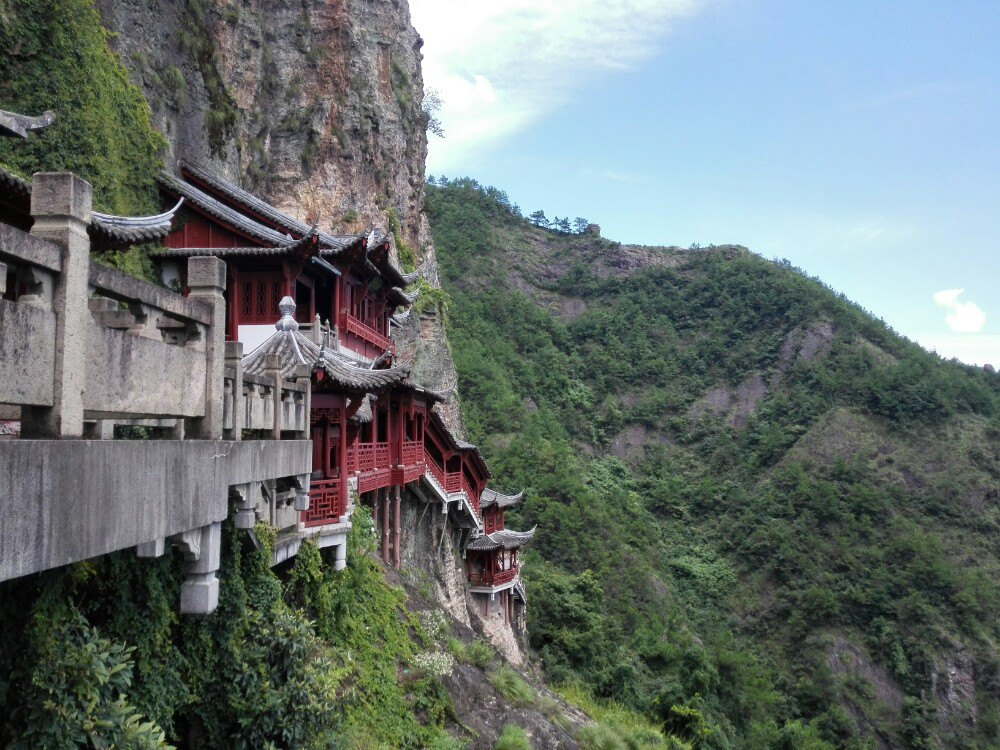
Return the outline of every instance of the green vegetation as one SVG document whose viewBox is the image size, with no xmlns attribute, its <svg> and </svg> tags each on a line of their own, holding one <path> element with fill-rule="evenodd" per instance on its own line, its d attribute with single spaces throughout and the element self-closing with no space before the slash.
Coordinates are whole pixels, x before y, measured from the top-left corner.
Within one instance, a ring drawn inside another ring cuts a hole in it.
<svg viewBox="0 0 1000 750">
<path fill-rule="evenodd" d="M 582 728 L 577 734 L 576 739 L 585 750 L 620 750 L 655 750 L 661 748 L 668 750 L 687 750 L 691 745 L 674 738 L 665 736 L 660 728 L 647 717 L 614 701 L 599 702 L 577 684 L 561 686 L 557 691 L 565 700 L 583 710 L 595 722 Z"/>
<path fill-rule="evenodd" d="M 507 700 L 514 705 L 521 706 L 531 705 L 536 700 L 536 694 L 532 687 L 526 683 L 507 663 L 502 663 L 493 669 L 489 675 L 489 680 L 492 686 Z"/>
<path fill-rule="evenodd" d="M 469 644 L 465 644 L 457 639 L 449 639 L 448 648 L 457 661 L 472 665 L 482 670 L 487 669 L 496 658 L 496 654 L 492 646 L 484 640 L 478 639 Z"/>
<path fill-rule="evenodd" d="M 137 214 L 157 212 L 159 206 L 155 184 L 164 140 L 151 126 L 149 108 L 140 91 L 129 81 L 127 72 L 107 44 L 107 35 L 90 0 L 14 0 L 6 13 L 0 14 L 0 107 L 36 116 L 49 109 L 58 114 L 55 124 L 26 140 L 0 139 L 0 160 L 24 175 L 40 171 L 73 171 L 93 184 L 95 209 L 114 213 Z"/>
<path fill-rule="evenodd" d="M 212 34 L 208 16 L 212 11 L 213 4 L 207 0 L 186 0 L 182 26 L 178 38 L 178 48 L 191 55 L 198 65 L 209 97 L 210 105 L 204 116 L 204 123 L 212 152 L 221 156 L 227 142 L 234 132 L 238 121 L 239 111 L 235 100 L 223 81 L 217 65 L 219 54 L 216 41 Z"/>
<path fill-rule="evenodd" d="M 399 257 L 401 266 L 405 272 L 412 272 L 416 267 L 416 251 L 406 243 L 402 235 L 401 226 L 395 211 L 392 207 L 388 207 L 386 211 L 388 219 L 390 232 L 393 236 L 395 244 Z"/>
<path fill-rule="evenodd" d="M 532 746 L 524 730 L 514 725 L 505 725 L 501 734 L 494 746 L 494 750 L 532 750 Z"/>
<path fill-rule="evenodd" d="M 509 518 L 511 527 L 540 527 L 526 564 L 532 641 L 552 682 L 583 684 L 590 693 L 644 715 L 665 733 L 694 748 L 875 748 L 877 734 L 894 746 L 988 748 L 1000 744 L 1000 563 L 995 544 L 1000 524 L 1000 377 L 936 358 L 786 262 L 769 262 L 737 247 L 629 250 L 595 236 L 563 234 L 530 225 L 503 192 L 468 180 L 438 180 L 428 187 L 428 208 L 451 310 L 449 336 L 459 373 L 466 426 L 489 460 L 502 490 L 527 489 L 525 505 Z"/>
<path fill-rule="evenodd" d="M 178 556 L 139 561 L 129 551 L 5 585 L 0 605 L 0 655 L 6 667 L 0 681 L 0 742 L 15 747 L 84 747 L 161 748 L 168 742 L 203 748 L 417 748 L 452 745 L 443 725 L 454 710 L 436 675 L 400 678 L 421 650 L 409 634 L 422 632 L 419 624 L 404 608 L 402 591 L 388 587 L 371 554 L 374 536 L 370 518 L 361 507 L 355 512 L 347 570 L 335 574 L 314 545 L 304 544 L 291 570 L 281 578 L 269 566 L 273 533 L 261 525 L 256 532 L 262 549 L 255 549 L 247 536 L 226 525 L 219 610 L 210 617 L 179 617 L 177 604 L 182 576 Z"/>
</svg>

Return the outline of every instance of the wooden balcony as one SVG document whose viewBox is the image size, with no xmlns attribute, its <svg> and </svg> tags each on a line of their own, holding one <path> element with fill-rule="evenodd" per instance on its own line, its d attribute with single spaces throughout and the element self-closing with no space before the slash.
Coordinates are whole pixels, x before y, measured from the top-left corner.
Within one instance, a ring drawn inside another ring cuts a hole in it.
<svg viewBox="0 0 1000 750">
<path fill-rule="evenodd" d="M 347 510 L 347 501 L 340 478 L 312 480 L 310 490 L 310 508 L 302 513 L 302 521 L 306 527 L 334 524 L 338 523 Z"/>
<path fill-rule="evenodd" d="M 345 327 L 347 332 L 355 335 L 383 350 L 387 350 L 390 346 L 390 342 L 389 338 L 383 335 L 360 320 L 348 314 L 345 317 Z"/>
<path fill-rule="evenodd" d="M 355 445 L 348 450 L 347 465 L 347 471 L 364 473 L 390 467 L 389 443 L 360 443 Z"/>
<path fill-rule="evenodd" d="M 415 441 L 403 441 L 401 449 L 401 464 L 408 466 L 415 465 L 423 462 L 423 458 L 424 452 L 422 443 Z"/>
<path fill-rule="evenodd" d="M 469 582 L 474 586 L 494 587 L 503 585 L 512 582 L 517 576 L 520 568 L 516 567 L 509 570 L 502 571 L 477 573 L 469 573 Z"/>
</svg>

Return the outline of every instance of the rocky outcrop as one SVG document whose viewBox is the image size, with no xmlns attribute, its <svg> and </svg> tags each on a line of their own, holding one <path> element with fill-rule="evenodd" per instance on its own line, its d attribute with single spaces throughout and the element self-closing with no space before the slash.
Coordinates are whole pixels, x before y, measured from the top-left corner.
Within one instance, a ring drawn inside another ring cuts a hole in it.
<svg viewBox="0 0 1000 750">
<path fill-rule="evenodd" d="M 116 35 L 111 40 L 152 107 L 154 124 L 166 135 L 169 145 L 165 160 L 169 169 L 182 160 L 204 163 L 300 219 L 318 218 L 322 229 L 362 231 L 370 224 L 389 228 L 392 213 L 398 219 L 403 239 L 414 247 L 427 238 L 426 220 L 422 216 L 426 138 L 420 65 L 421 38 L 410 23 L 407 0 L 263 0 L 251 4 L 227 0 L 213 4 L 203 0 L 97 0 L 103 23 Z"/>
</svg>

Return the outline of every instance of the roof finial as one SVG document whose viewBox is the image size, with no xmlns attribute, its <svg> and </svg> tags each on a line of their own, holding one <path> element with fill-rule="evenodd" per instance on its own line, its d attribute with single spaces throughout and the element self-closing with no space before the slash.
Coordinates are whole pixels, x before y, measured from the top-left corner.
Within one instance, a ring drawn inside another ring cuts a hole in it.
<svg viewBox="0 0 1000 750">
<path fill-rule="evenodd" d="M 282 318 L 275 324 L 275 328 L 279 331 L 296 331 L 300 328 L 294 317 L 296 306 L 295 302 L 291 296 L 284 296 L 279 303 L 278 308 Z"/>
</svg>

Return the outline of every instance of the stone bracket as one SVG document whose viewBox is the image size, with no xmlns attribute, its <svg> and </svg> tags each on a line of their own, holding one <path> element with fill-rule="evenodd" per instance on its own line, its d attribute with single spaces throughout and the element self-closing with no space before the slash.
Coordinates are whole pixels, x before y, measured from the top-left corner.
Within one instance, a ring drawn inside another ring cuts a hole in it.
<svg viewBox="0 0 1000 750">
<path fill-rule="evenodd" d="M 210 614 L 217 608 L 219 596 L 219 582 L 216 574 L 220 566 L 221 550 L 221 522 L 217 522 L 175 535 L 170 538 L 181 550 L 185 558 L 184 572 L 185 580 L 181 588 L 181 614 Z"/>
</svg>

